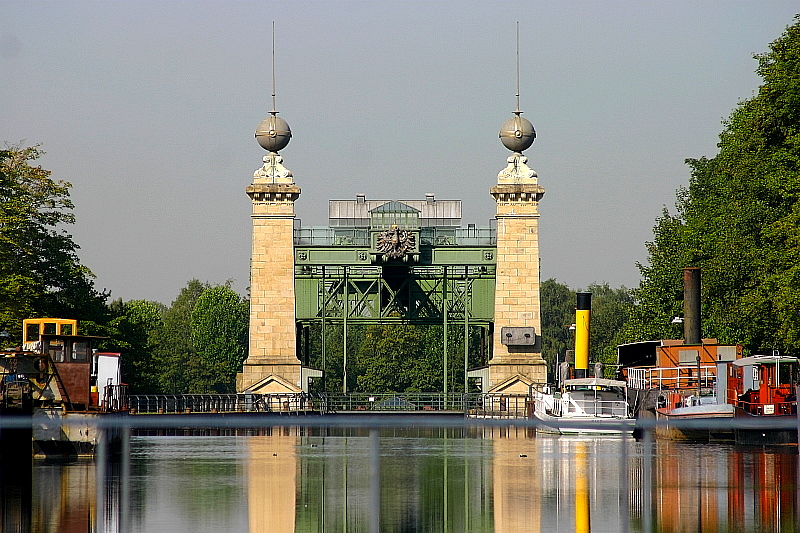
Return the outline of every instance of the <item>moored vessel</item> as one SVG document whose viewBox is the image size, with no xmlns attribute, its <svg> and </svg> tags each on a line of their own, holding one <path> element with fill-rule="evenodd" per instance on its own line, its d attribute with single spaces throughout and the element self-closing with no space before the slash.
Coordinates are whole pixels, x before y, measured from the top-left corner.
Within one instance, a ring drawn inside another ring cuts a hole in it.
<svg viewBox="0 0 800 533">
<path fill-rule="evenodd" d="M 720 382 L 724 381 L 725 394 L 727 403 L 731 405 L 734 411 L 732 422 L 736 443 L 750 445 L 797 445 L 800 428 L 797 407 L 797 392 L 800 379 L 800 360 L 796 357 L 776 355 L 758 355 L 740 359 L 729 364 L 727 373 L 724 377 L 720 376 Z"/>
<path fill-rule="evenodd" d="M 534 391 L 534 417 L 542 423 L 536 430 L 547 433 L 566 434 L 632 434 L 635 421 L 629 416 L 625 381 L 596 378 L 564 379 L 559 390 L 552 393 L 548 390 Z"/>
<path fill-rule="evenodd" d="M 77 321 L 70 319 L 39 318 L 24 320 L 23 325 L 23 345 L 12 349 L 0 350 L 0 419 L 16 419 L 18 427 L 20 419 L 30 420 L 31 452 L 34 456 L 87 456 L 93 454 L 98 438 L 97 417 L 123 410 L 125 406 L 125 386 L 121 382 L 119 353 L 101 352 L 94 348 L 102 337 L 79 335 Z"/>
<path fill-rule="evenodd" d="M 730 421 L 734 414 L 733 406 L 723 403 L 719 404 L 717 395 L 705 396 L 698 396 L 679 391 L 666 391 L 658 399 L 659 404 L 655 411 L 657 423 L 655 431 L 657 437 L 668 440 L 698 442 L 731 441 L 734 437 Z"/>
</svg>

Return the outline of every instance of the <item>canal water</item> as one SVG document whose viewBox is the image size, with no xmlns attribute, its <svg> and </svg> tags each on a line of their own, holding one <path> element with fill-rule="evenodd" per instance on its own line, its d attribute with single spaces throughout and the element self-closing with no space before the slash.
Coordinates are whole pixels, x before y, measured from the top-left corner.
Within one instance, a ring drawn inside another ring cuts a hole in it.
<svg viewBox="0 0 800 533">
<path fill-rule="evenodd" d="M 2 531 L 70 532 L 241 532 L 248 533 L 319 532 L 661 532 L 800 532 L 800 499 L 797 449 L 758 449 L 721 445 L 697 445 L 615 438 L 536 435 L 530 427 L 325 428 L 270 427 L 254 435 L 143 435 L 130 437 L 124 458 L 115 460 L 33 461 L 30 486 L 15 487 L 3 482 Z"/>
</svg>

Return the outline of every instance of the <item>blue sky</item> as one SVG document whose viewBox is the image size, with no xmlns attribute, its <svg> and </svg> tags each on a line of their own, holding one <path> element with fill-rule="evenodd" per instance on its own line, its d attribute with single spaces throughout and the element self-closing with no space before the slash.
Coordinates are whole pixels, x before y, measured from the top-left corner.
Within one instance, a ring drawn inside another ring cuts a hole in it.
<svg viewBox="0 0 800 533">
<path fill-rule="evenodd" d="M 218 284 L 232 278 L 243 293 L 248 285 L 250 246 L 249 200 L 244 192 L 264 154 L 252 134 L 271 107 L 271 22 L 276 24 L 277 107 L 292 128 L 293 140 L 281 154 L 303 192 L 295 207 L 303 225 L 325 225 L 328 199 L 349 199 L 361 192 L 374 199 L 422 199 L 429 191 L 441 199 L 463 199 L 464 222 L 486 226 L 495 209 L 489 191 L 508 154 L 498 140 L 498 129 L 515 108 L 515 24 L 519 20 L 521 108 L 536 127 L 538 138 L 526 154 L 547 192 L 541 204 L 540 239 L 543 279 L 552 277 L 577 289 L 595 282 L 632 287 L 640 280 L 635 262 L 646 260 L 645 244 L 663 207 L 673 207 L 676 189 L 689 181 L 685 158 L 715 155 L 722 120 L 759 86 L 753 54 L 765 52 L 800 10 L 795 2 L 444 2 L 182 2 L 47 2 L 3 0 L 0 11 L 0 142 L 40 144 L 47 153 L 39 162 L 57 178 L 72 182 L 78 222 L 71 230 L 81 248 L 80 259 L 97 274 L 97 285 L 126 300 L 145 298 L 169 303 L 191 277 Z"/>
</svg>

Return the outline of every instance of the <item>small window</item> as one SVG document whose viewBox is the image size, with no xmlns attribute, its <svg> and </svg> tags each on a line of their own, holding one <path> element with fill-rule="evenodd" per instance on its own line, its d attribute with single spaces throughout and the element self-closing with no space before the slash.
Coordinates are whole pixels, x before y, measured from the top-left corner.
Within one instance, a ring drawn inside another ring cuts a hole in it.
<svg viewBox="0 0 800 533">
<path fill-rule="evenodd" d="M 49 355 L 54 362 L 64 362 L 64 348 L 63 344 L 59 341 L 54 341 L 48 345 L 46 350 Z"/>
<path fill-rule="evenodd" d="M 48 322 L 43 324 L 43 334 L 48 335 L 53 335 L 57 334 L 56 323 Z"/>
<path fill-rule="evenodd" d="M 695 349 L 683 349 L 678 351 L 680 365 L 688 365 L 697 364 L 697 360 L 699 356 L 699 350 Z"/>
<path fill-rule="evenodd" d="M 88 361 L 88 357 L 89 349 L 88 342 L 84 341 L 78 341 L 73 343 L 72 348 L 71 360 L 78 362 L 83 362 Z"/>
<path fill-rule="evenodd" d="M 64 335 L 73 335 L 73 329 L 72 324 L 68 323 L 64 323 L 62 324 L 61 325 L 61 330 L 59 334 Z"/>
<path fill-rule="evenodd" d="M 39 340 L 39 324 L 27 324 L 25 335 L 25 342 L 35 342 Z"/>
</svg>

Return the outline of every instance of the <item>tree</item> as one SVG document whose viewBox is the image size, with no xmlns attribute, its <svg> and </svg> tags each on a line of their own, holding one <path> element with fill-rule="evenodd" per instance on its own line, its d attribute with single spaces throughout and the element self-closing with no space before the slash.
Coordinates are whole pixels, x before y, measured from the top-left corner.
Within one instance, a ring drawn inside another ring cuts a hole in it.
<svg viewBox="0 0 800 533">
<path fill-rule="evenodd" d="M 125 302 L 118 298 L 109 304 L 110 311 L 113 316 L 102 333 L 110 338 L 101 347 L 106 350 L 122 352 L 122 380 L 128 384 L 130 394 L 158 393 L 160 389 L 158 380 L 160 368 L 154 357 L 157 347 L 157 339 L 162 332 L 163 320 L 167 307 L 161 303 L 145 300 L 134 300 Z"/>
<path fill-rule="evenodd" d="M 195 352 L 199 358 L 212 367 L 221 369 L 222 373 L 213 388 L 221 392 L 235 392 L 235 374 L 241 371 L 242 365 L 247 356 L 249 324 L 249 302 L 229 287 L 229 283 L 204 290 L 197 299 L 191 313 L 191 336 Z"/>
<path fill-rule="evenodd" d="M 655 226 L 654 241 L 648 243 L 649 265 L 640 265 L 643 280 L 634 293 L 637 304 L 626 335 L 629 340 L 653 339 L 669 331 L 669 318 L 680 314 L 681 269 L 690 265 L 702 268 L 702 299 L 703 337 L 717 337 L 722 343 L 741 343 L 751 352 L 776 348 L 789 353 L 800 353 L 800 235 L 800 18 L 796 17 L 795 23 L 770 45 L 768 52 L 755 56 L 763 82 L 755 96 L 740 103 L 732 112 L 719 137 L 719 152 L 714 158 L 687 159 L 691 174 L 688 189 L 679 190 L 675 214 L 664 213 Z"/>
<path fill-rule="evenodd" d="M 141 325 L 150 324 L 152 328 L 146 342 L 152 356 L 143 355 L 138 361 L 143 386 L 157 388 L 160 393 L 229 393 L 235 391 L 235 377 L 246 357 L 249 320 L 249 303 L 232 290 L 229 283 L 217 287 L 194 279 L 187 283 L 171 306 L 163 311 L 151 302 L 146 303 L 140 302 L 127 308 L 125 321 Z"/>
<path fill-rule="evenodd" d="M 633 304 L 633 299 L 629 290 L 624 287 L 614 289 L 606 283 L 590 285 L 585 291 L 592 293 L 590 337 L 590 362 L 601 362 L 605 364 L 612 364 L 616 362 L 616 347 L 620 342 L 620 332 L 628 322 Z M 565 351 L 574 349 L 574 334 L 568 327 L 575 322 L 576 292 L 552 279 L 547 279 L 541 285 L 541 300 L 543 356 L 548 363 L 548 371 L 551 378 L 556 375 L 555 360 L 564 361 Z"/>
<path fill-rule="evenodd" d="M 409 384 L 408 376 L 406 369 L 421 351 L 420 335 L 415 331 L 417 327 L 401 324 L 373 325 L 366 328 L 365 336 L 357 351 L 357 369 L 356 390 L 362 392 L 400 392 L 405 391 Z"/>
<path fill-rule="evenodd" d="M 620 333 L 629 321 L 633 305 L 633 299 L 629 290 L 624 287 L 614 289 L 605 283 L 601 285 L 593 284 L 588 287 L 587 291 L 592 293 L 592 300 L 590 348 L 590 361 L 595 362 L 600 362 L 607 365 L 616 363 L 616 353 L 618 344 L 623 343 Z"/>
<path fill-rule="evenodd" d="M 196 303 L 204 291 L 209 288 L 209 284 L 193 279 L 181 291 L 176 299 L 163 314 L 163 325 L 154 336 L 155 345 L 153 354 L 157 367 L 156 371 L 160 392 L 165 393 L 195 393 L 212 392 L 212 388 L 209 384 L 213 379 L 214 370 L 197 356 L 192 342 L 191 327 L 191 316 Z"/>
<path fill-rule="evenodd" d="M 17 145 L 0 150 L 0 324 L 12 334 L 12 340 L 21 341 L 21 320 L 34 316 L 60 316 L 103 323 L 108 317 L 105 302 L 108 295 L 97 291 L 94 287 L 92 273 L 80 263 L 77 254 L 78 246 L 63 227 L 74 223 L 73 204 L 69 197 L 70 182 L 50 179 L 51 172 L 30 164 L 43 154 L 38 146 L 24 147 Z"/>
<path fill-rule="evenodd" d="M 556 360 L 563 362 L 567 350 L 574 350 L 574 338 L 569 326 L 575 322 L 575 304 L 576 300 L 575 291 L 551 278 L 541 283 L 540 288 L 542 355 L 548 364 L 548 374 L 554 377 L 556 369 Z"/>
</svg>

